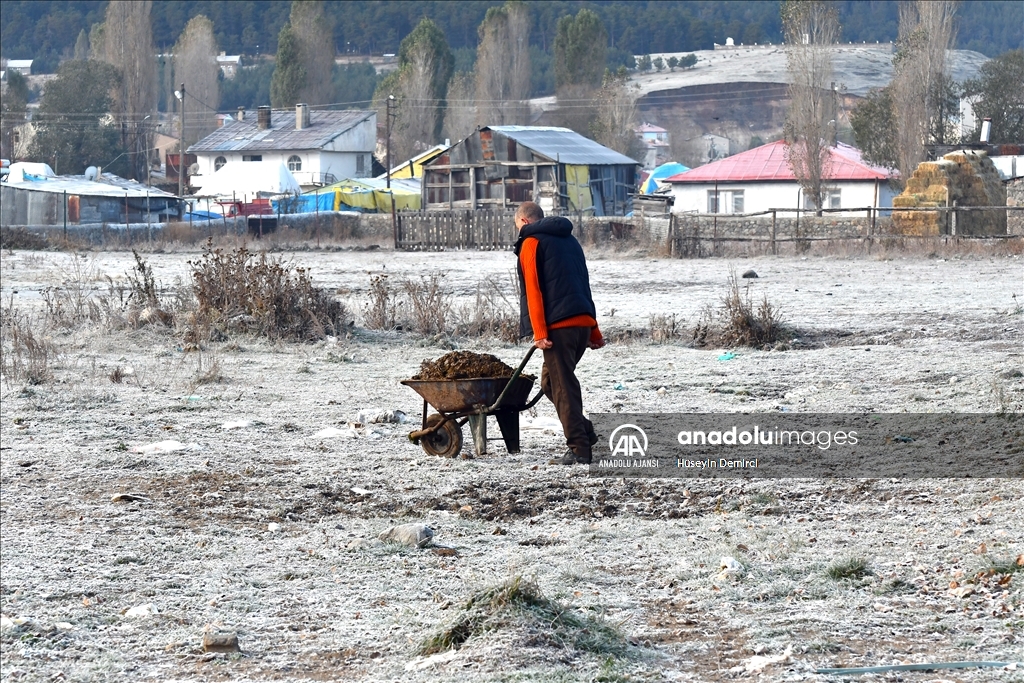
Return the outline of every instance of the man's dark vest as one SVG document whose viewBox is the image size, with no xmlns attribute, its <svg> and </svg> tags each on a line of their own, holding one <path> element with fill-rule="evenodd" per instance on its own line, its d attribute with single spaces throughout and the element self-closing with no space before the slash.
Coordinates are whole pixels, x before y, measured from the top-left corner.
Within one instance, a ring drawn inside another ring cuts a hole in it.
<svg viewBox="0 0 1024 683">
<path fill-rule="evenodd" d="M 538 241 L 536 259 L 540 288 L 543 296 L 545 319 L 548 325 L 579 315 L 588 315 L 596 319 L 596 309 L 592 298 L 587 267 L 583 251 L 577 240 L 571 235 L 573 224 L 565 217 L 548 217 L 523 227 L 514 250 L 518 258 L 524 238 L 535 237 Z M 533 331 L 529 313 L 524 274 L 521 263 L 517 257 L 517 270 L 520 287 L 520 336 L 533 336 Z"/>
</svg>

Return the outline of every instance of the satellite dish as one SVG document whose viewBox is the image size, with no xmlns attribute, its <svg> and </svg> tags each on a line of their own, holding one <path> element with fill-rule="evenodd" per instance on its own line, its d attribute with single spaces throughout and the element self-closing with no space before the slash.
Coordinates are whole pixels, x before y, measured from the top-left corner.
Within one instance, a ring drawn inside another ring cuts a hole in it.
<svg viewBox="0 0 1024 683">
<path fill-rule="evenodd" d="M 94 166 L 89 166 L 85 171 L 85 179 L 89 181 L 95 181 L 98 176 L 98 169 Z"/>
<path fill-rule="evenodd" d="M 200 172 L 200 167 L 198 163 L 194 163 L 190 165 L 188 171 L 189 175 L 196 175 Z"/>
</svg>

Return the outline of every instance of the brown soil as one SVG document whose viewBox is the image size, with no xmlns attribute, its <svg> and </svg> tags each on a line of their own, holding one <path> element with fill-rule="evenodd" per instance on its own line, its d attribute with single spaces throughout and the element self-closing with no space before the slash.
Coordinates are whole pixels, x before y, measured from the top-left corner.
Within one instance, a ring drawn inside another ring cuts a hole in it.
<svg viewBox="0 0 1024 683">
<path fill-rule="evenodd" d="M 469 351 L 453 351 L 435 360 L 426 360 L 421 363 L 420 372 L 412 379 L 429 380 L 491 378 L 510 377 L 515 370 L 492 354 L 480 354 Z"/>
</svg>

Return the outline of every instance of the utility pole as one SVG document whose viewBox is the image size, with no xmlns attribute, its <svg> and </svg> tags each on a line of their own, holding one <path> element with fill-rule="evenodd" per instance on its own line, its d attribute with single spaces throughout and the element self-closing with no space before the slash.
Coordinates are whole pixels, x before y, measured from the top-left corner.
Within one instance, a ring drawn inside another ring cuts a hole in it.
<svg viewBox="0 0 1024 683">
<path fill-rule="evenodd" d="M 179 133 L 178 194 L 179 198 L 183 197 L 184 158 L 185 154 L 184 143 L 185 117 L 185 84 L 181 83 L 180 88 L 179 123 L 180 121 Z"/>
<path fill-rule="evenodd" d="M 838 115 L 837 112 L 837 106 L 838 92 L 834 81 L 830 83 L 831 106 L 831 117 L 833 122 L 832 139 L 832 148 L 837 146 Z"/>
<path fill-rule="evenodd" d="M 391 188 L 391 170 L 392 166 L 391 155 L 391 132 L 393 115 L 392 110 L 395 100 L 394 94 L 390 94 L 387 99 L 386 112 L 386 185 L 391 208 L 394 245 L 397 250 L 398 244 L 398 232 L 395 202 Z"/>
</svg>

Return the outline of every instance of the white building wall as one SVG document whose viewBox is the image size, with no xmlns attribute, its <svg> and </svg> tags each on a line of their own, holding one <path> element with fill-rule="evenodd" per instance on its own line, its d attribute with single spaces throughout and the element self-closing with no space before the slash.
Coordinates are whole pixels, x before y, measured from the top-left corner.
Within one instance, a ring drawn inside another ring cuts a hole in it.
<svg viewBox="0 0 1024 683">
<path fill-rule="evenodd" d="M 324 184 L 325 178 L 323 174 L 332 174 L 337 181 L 347 178 L 369 177 L 372 169 L 372 156 L 370 151 L 356 152 L 331 152 L 316 150 L 295 150 L 280 152 L 232 152 L 202 153 L 197 155 L 197 163 L 199 167 L 199 175 L 191 178 L 193 187 L 202 187 L 204 180 L 215 172 L 215 162 L 218 157 L 224 157 L 226 162 L 236 161 L 241 162 L 244 156 L 261 155 L 263 162 L 281 163 L 288 167 L 288 159 L 294 155 L 301 157 L 301 171 L 291 171 L 300 185 L 309 186 L 316 184 Z M 359 165 L 358 156 L 363 156 L 362 172 L 358 172 Z"/>
<path fill-rule="evenodd" d="M 747 183 L 718 183 L 717 188 L 721 196 L 730 197 L 734 191 L 742 190 L 744 194 L 744 213 L 754 213 L 774 209 L 801 207 L 801 195 L 799 185 L 795 183 L 769 182 L 751 182 Z M 675 201 L 672 209 L 673 213 L 708 213 L 708 192 L 716 189 L 715 184 L 672 183 L 671 188 Z M 838 183 L 834 185 L 840 192 L 840 208 L 862 208 L 876 205 L 876 183 L 872 181 Z M 878 207 L 891 207 L 893 192 L 886 181 L 878 181 Z M 731 202 L 724 201 L 719 213 L 733 213 Z"/>
</svg>

